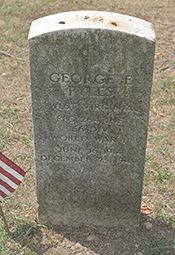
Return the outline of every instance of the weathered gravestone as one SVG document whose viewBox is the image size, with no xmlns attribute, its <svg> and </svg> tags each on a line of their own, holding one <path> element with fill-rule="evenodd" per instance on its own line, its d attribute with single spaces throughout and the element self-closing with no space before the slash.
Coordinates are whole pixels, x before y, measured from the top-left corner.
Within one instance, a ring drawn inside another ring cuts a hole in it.
<svg viewBox="0 0 175 255">
<path fill-rule="evenodd" d="M 155 40 L 154 30 L 151 24 L 145 21 L 128 16 L 113 13 L 90 11 L 78 11 L 52 15 L 37 20 L 32 23 L 29 36 L 31 83 L 33 118 L 38 207 L 39 222 L 56 225 L 61 223 L 73 226 L 86 225 L 109 226 L 138 226 L 139 221 L 143 174 L 147 133 L 152 77 Z"/>
</svg>

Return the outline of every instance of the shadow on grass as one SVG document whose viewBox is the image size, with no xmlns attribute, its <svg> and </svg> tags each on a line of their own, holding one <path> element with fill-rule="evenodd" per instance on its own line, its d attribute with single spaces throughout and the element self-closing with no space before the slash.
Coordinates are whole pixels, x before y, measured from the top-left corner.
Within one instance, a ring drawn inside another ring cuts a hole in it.
<svg viewBox="0 0 175 255">
<path fill-rule="evenodd" d="M 106 255 L 131 254 L 133 255 L 139 253 L 145 255 L 158 255 L 175 254 L 175 230 L 155 220 L 149 216 L 143 215 L 141 217 L 140 227 L 136 229 L 113 228 L 91 227 L 87 227 L 81 226 L 77 228 L 60 225 L 56 227 L 49 227 L 47 228 L 42 225 L 31 223 L 27 223 L 19 224 L 12 234 L 14 240 L 21 245 L 27 247 L 36 254 L 40 255 L 47 254 L 58 254 L 52 252 L 58 252 L 60 247 L 62 247 L 63 254 L 77 254 L 72 252 L 72 251 L 76 252 L 76 248 L 78 254 L 94 254 L 94 252 L 99 255 Z M 53 245 L 51 241 L 53 236 L 57 238 L 56 243 L 58 245 Z M 58 240 L 58 236 L 62 236 L 63 240 Z M 146 225 L 150 227 L 148 229 L 145 224 L 149 222 L 151 224 Z M 48 233 L 49 237 L 47 237 L 46 232 Z M 41 229 L 45 227 L 45 230 Z"/>
<path fill-rule="evenodd" d="M 32 251 L 39 255 L 41 255 L 51 248 L 51 246 L 48 242 L 48 244 L 43 244 L 42 241 L 43 237 L 43 233 L 41 229 L 41 228 L 45 226 L 41 225 L 32 223 L 20 223 L 15 230 L 11 233 L 12 235 L 13 240 L 18 243 L 23 247 L 27 247 Z"/>
<path fill-rule="evenodd" d="M 133 255 L 139 252 L 144 255 L 156 255 L 175 254 L 175 230 L 158 221 L 156 221 L 148 215 L 141 215 L 140 225 L 137 229 L 115 228 L 108 228 L 82 227 L 77 228 L 62 226 L 55 227 L 54 231 L 62 235 L 69 240 L 75 243 L 78 243 L 90 250 L 95 252 L 99 255 L 104 255 L 108 254 L 112 255 L 125 254 L 131 254 Z M 146 228 L 148 221 L 150 224 L 151 228 Z"/>
</svg>

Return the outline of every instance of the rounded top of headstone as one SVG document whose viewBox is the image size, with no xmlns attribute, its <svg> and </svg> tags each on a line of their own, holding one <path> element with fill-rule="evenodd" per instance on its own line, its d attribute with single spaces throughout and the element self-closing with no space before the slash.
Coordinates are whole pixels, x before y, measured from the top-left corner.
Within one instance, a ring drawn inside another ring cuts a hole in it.
<svg viewBox="0 0 175 255">
<path fill-rule="evenodd" d="M 30 30 L 29 35 L 29 39 L 48 33 L 53 32 L 65 30 L 78 29 L 105 29 L 122 32 L 135 35 L 141 37 L 154 41 L 155 39 L 155 34 L 153 25 L 150 23 L 141 19 L 126 15 L 109 12 L 94 11 L 90 11 L 78 11 L 59 13 L 43 17 L 33 21 Z"/>
</svg>

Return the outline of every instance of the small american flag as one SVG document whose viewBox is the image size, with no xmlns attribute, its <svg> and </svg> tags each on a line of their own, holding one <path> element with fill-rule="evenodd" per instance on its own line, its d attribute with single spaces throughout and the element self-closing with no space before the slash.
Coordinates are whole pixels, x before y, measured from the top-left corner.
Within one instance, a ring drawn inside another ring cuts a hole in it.
<svg viewBox="0 0 175 255">
<path fill-rule="evenodd" d="M 4 155 L 0 151 L 0 202 L 7 196 L 11 194 L 20 184 L 21 183 L 24 176 L 25 176 L 26 172 L 24 171 L 9 159 Z"/>
</svg>

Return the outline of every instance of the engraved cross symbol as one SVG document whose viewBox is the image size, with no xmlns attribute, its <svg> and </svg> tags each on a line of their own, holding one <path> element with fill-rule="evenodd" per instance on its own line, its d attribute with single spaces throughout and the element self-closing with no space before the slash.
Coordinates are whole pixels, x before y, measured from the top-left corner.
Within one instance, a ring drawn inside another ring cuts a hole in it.
<svg viewBox="0 0 175 255">
<path fill-rule="evenodd" d="M 99 51 L 95 49 L 94 45 L 91 45 L 90 44 L 86 45 L 83 49 L 83 56 L 86 60 L 88 64 L 89 65 L 93 65 L 97 63 L 101 60 L 101 56 Z"/>
<path fill-rule="evenodd" d="M 126 75 L 125 78 L 126 92 L 126 96 L 129 96 L 129 94 L 132 89 L 133 82 L 133 78 L 132 75 Z"/>
</svg>

